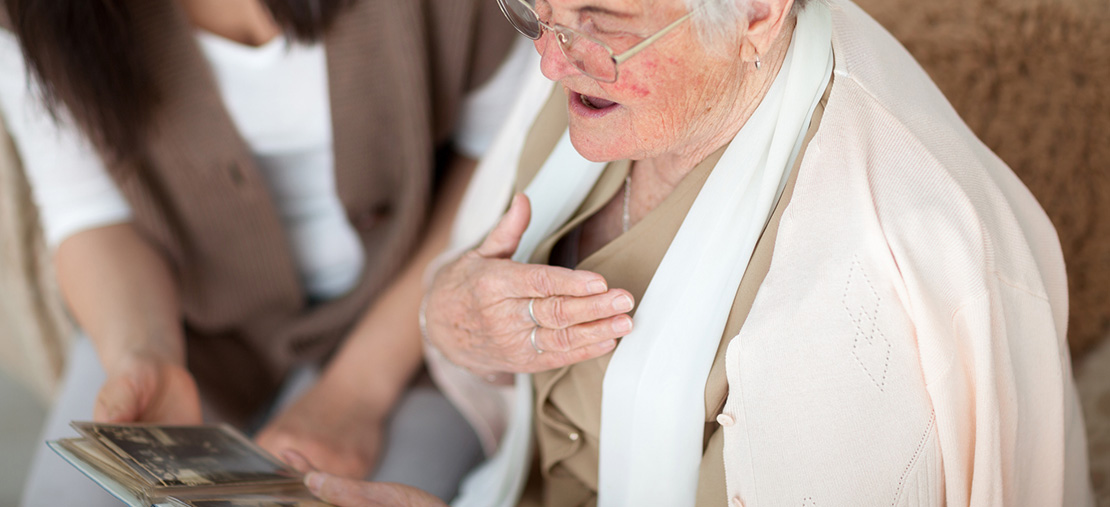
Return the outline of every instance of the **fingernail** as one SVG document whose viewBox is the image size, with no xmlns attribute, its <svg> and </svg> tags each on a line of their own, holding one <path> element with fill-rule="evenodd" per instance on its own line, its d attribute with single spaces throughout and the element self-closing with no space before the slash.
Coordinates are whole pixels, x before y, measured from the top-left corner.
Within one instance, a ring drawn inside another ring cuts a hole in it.
<svg viewBox="0 0 1110 507">
<path fill-rule="evenodd" d="M 607 284 L 602 280 L 594 280 L 589 282 L 587 286 L 587 291 L 591 294 L 597 294 L 604 293 L 607 289 Z"/>
<path fill-rule="evenodd" d="M 310 472 L 305 478 L 304 483 L 313 493 L 317 493 L 320 491 L 325 480 L 325 474 L 318 472 Z"/>
<path fill-rule="evenodd" d="M 613 299 L 612 305 L 613 309 L 619 312 L 627 312 L 633 308 L 633 302 L 631 298 L 627 295 L 623 294 Z"/>
<path fill-rule="evenodd" d="M 620 333 L 626 333 L 632 329 L 632 319 L 626 316 L 618 319 L 613 323 L 613 331 Z"/>
</svg>

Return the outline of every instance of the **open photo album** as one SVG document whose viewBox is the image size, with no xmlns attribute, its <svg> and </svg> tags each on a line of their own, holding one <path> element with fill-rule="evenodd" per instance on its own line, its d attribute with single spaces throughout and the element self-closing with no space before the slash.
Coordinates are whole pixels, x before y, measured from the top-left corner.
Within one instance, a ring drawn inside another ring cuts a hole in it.
<svg viewBox="0 0 1110 507">
<path fill-rule="evenodd" d="M 201 426 L 177 426 L 142 424 L 105 424 L 73 421 L 72 426 L 80 433 L 81 437 L 47 442 L 55 452 L 125 504 L 134 507 L 236 507 L 324 507 L 328 504 L 315 499 L 302 484 L 302 475 L 257 446 L 241 433 L 227 425 Z"/>
</svg>

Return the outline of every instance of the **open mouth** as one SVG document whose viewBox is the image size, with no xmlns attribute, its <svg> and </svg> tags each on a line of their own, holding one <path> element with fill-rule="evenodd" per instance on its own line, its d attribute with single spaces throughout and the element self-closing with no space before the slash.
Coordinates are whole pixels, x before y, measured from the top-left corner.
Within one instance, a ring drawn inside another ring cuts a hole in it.
<svg viewBox="0 0 1110 507">
<path fill-rule="evenodd" d="M 578 94 L 580 102 L 587 107 L 594 110 L 601 110 L 610 108 L 618 105 L 616 102 L 583 94 Z"/>
</svg>

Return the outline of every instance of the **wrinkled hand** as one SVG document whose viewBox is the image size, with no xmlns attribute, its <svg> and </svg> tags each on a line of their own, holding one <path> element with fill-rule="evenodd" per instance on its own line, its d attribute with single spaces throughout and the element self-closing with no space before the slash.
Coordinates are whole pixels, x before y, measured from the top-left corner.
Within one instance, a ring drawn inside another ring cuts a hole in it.
<svg viewBox="0 0 1110 507">
<path fill-rule="evenodd" d="M 530 207 L 526 196 L 518 194 L 506 214 L 478 248 L 467 253 L 438 272 L 426 297 L 425 322 L 428 339 L 451 361 L 481 375 L 506 372 L 529 373 L 548 370 L 600 356 L 616 347 L 615 339 L 630 333 L 633 321 L 626 313 L 632 309 L 634 303 L 628 291 L 608 288 L 603 277 L 595 273 L 542 265 L 518 263 L 510 260 L 530 219 Z M 531 299 L 538 328 L 534 324 L 528 308 Z M 535 327 L 535 346 L 530 342 Z"/>
<path fill-rule="evenodd" d="M 413 487 L 395 483 L 383 483 L 367 482 L 341 478 L 318 472 L 312 472 L 305 477 L 305 484 L 313 494 L 322 500 L 340 507 L 393 507 L 397 506 L 412 507 L 446 507 L 445 503 L 435 496 Z"/>
<path fill-rule="evenodd" d="M 145 355 L 129 355 L 115 362 L 98 394 L 94 407 L 93 419 L 98 422 L 114 423 L 133 422 L 145 422 L 169 424 L 200 424 L 202 420 L 198 389 L 192 376 L 183 365 L 162 358 Z"/>
<path fill-rule="evenodd" d="M 304 457 L 315 468 L 328 473 L 350 478 L 360 479 L 368 476 L 376 464 L 382 441 L 382 426 L 385 415 L 378 410 L 358 401 L 356 396 L 347 397 L 341 389 L 332 389 L 323 381 L 316 385 L 264 427 L 255 439 L 259 445 L 296 468 L 300 467 L 290 455 L 290 451 Z"/>
</svg>

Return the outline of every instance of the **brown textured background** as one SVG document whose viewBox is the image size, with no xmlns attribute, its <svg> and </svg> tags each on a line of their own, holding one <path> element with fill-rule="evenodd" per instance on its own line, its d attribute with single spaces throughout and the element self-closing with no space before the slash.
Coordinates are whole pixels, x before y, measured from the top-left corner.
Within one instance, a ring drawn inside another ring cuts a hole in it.
<svg viewBox="0 0 1110 507">
<path fill-rule="evenodd" d="M 1067 263 L 1070 297 L 1069 339 L 1074 357 L 1080 357 L 1110 331 L 1110 0 L 857 0 L 858 4 L 892 32 L 922 64 L 976 134 L 1014 169 L 1043 205 L 1058 230 Z"/>
</svg>

